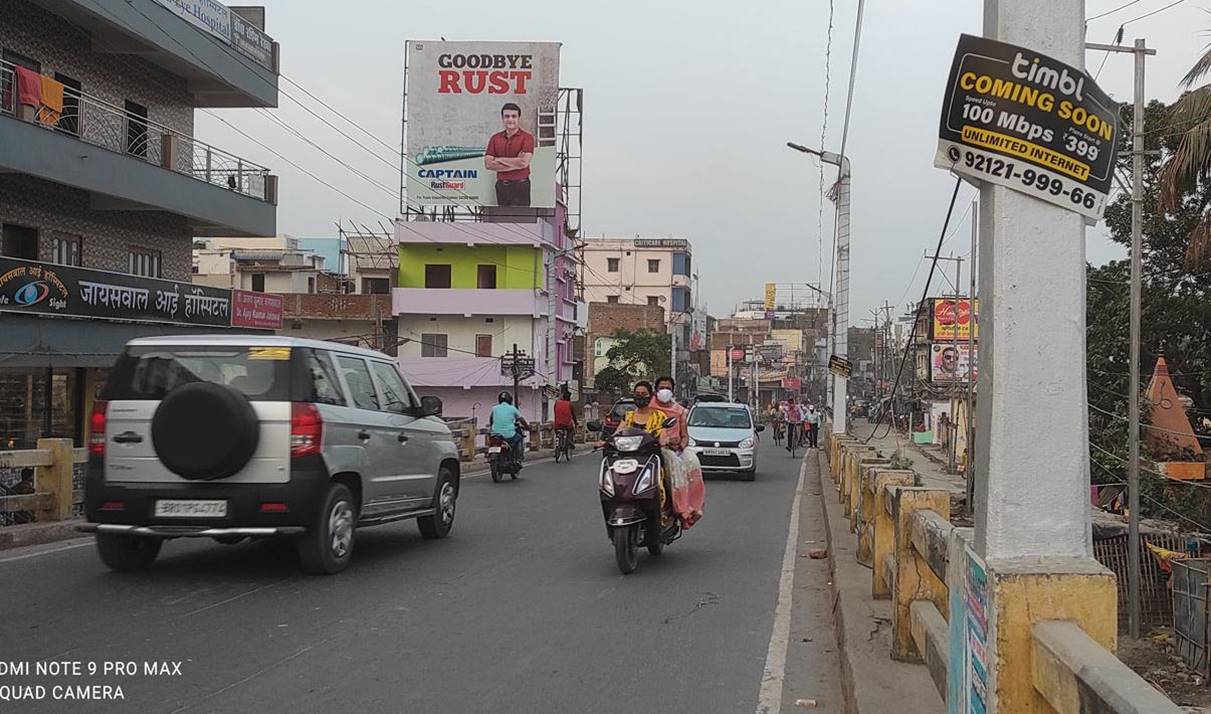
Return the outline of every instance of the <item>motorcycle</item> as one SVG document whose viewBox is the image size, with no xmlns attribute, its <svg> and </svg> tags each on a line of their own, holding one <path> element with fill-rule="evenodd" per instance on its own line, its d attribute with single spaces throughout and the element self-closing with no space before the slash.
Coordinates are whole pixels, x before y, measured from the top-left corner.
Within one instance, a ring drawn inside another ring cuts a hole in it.
<svg viewBox="0 0 1211 714">
<path fill-rule="evenodd" d="M 646 431 L 635 427 L 621 427 L 605 439 L 599 479 L 599 494 L 608 537 L 614 545 L 617 566 L 624 575 L 634 572 L 638 563 L 638 548 L 645 546 L 652 557 L 660 557 L 665 546 L 682 537 L 681 519 L 673 512 L 672 495 L 662 483 L 663 466 L 659 439 Z M 663 427 L 667 429 L 676 424 L 676 418 L 665 419 Z M 591 423 L 589 429 L 598 430 Z M 660 495 L 665 490 L 663 501 Z"/>
<path fill-rule="evenodd" d="M 516 481 L 521 466 L 520 461 L 507 440 L 498 435 L 490 434 L 488 438 L 487 459 L 491 476 L 493 483 L 500 483 L 506 474 Z"/>
</svg>

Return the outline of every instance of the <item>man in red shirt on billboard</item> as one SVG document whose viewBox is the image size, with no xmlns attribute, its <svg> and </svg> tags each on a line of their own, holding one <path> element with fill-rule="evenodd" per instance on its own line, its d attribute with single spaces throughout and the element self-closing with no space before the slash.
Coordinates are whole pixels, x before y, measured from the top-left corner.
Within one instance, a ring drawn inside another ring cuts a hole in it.
<svg viewBox="0 0 1211 714">
<path fill-rule="evenodd" d="M 485 155 L 485 169 L 497 172 L 496 190 L 498 206 L 531 206 L 530 164 L 535 148 L 534 136 L 520 127 L 521 108 L 511 101 L 502 107 L 501 116 L 504 129 L 489 138 Z"/>
</svg>

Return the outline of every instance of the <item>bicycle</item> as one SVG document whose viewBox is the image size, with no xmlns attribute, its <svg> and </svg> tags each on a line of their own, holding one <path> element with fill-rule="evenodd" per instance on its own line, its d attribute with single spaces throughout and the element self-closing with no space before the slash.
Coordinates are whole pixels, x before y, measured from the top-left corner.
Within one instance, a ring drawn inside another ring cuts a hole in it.
<svg viewBox="0 0 1211 714">
<path fill-rule="evenodd" d="M 801 439 L 801 425 L 796 423 L 787 423 L 787 448 L 791 455 L 792 459 L 794 458 L 796 449 Z"/>
<path fill-rule="evenodd" d="M 564 427 L 556 430 L 556 441 L 554 453 L 555 461 L 559 462 L 561 454 L 566 462 L 570 462 L 572 454 L 572 441 L 569 428 Z"/>
</svg>

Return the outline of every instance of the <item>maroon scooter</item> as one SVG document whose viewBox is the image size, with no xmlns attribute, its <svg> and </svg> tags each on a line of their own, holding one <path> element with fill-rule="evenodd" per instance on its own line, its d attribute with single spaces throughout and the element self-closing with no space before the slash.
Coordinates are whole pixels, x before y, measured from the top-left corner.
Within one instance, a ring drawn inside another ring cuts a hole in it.
<svg viewBox="0 0 1211 714">
<path fill-rule="evenodd" d="M 662 458 L 659 440 L 647 431 L 636 427 L 620 427 L 604 441 L 602 465 L 599 476 L 599 494 L 608 536 L 614 545 L 617 566 L 624 575 L 633 573 L 638 565 L 638 547 L 646 547 L 653 557 L 660 556 L 666 546 L 682 536 L 681 519 L 673 512 L 672 495 L 666 487 L 663 508 L 661 501 Z M 663 422 L 666 429 L 676 425 L 676 419 L 671 417 Z M 600 428 L 589 423 L 589 429 Z"/>
</svg>

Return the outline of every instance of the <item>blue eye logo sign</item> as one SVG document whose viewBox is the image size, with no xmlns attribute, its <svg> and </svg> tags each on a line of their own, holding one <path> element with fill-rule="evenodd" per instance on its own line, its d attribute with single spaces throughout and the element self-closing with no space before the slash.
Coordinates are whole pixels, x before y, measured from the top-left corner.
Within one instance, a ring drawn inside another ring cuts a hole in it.
<svg viewBox="0 0 1211 714">
<path fill-rule="evenodd" d="M 33 281 L 23 286 L 16 291 L 14 295 L 14 301 L 18 304 L 24 306 L 31 306 L 40 303 L 48 297 L 50 292 L 49 286 L 44 281 Z"/>
</svg>

